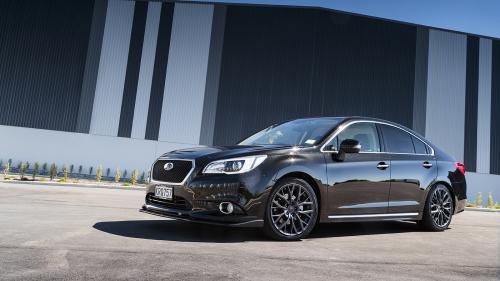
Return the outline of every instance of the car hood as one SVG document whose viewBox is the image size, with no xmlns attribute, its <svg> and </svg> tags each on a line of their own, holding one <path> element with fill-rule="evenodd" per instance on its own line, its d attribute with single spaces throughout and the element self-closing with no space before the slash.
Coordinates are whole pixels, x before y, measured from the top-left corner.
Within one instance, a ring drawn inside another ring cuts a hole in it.
<svg viewBox="0 0 500 281">
<path fill-rule="evenodd" d="M 190 159 L 204 161 L 211 161 L 220 159 L 262 154 L 281 154 L 293 148 L 292 146 L 272 145 L 261 145 L 249 146 L 237 145 L 235 146 L 229 146 L 199 147 L 177 150 L 166 153 L 161 156 L 162 158 L 179 159 Z"/>
</svg>

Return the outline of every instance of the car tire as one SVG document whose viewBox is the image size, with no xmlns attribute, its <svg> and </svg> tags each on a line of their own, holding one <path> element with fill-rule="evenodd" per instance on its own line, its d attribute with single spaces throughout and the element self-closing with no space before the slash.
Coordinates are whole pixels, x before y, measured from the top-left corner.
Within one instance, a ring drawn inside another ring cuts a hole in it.
<svg viewBox="0 0 500 281">
<path fill-rule="evenodd" d="M 422 229 L 432 231 L 443 231 L 448 228 L 448 227 L 451 222 L 454 211 L 454 200 L 453 196 L 448 188 L 442 184 L 438 184 L 434 186 L 429 192 L 425 203 L 422 220 L 418 222 L 419 225 Z"/>
<path fill-rule="evenodd" d="M 274 239 L 284 241 L 289 241 L 298 240 L 308 236 L 315 226 L 317 221 L 319 210 L 318 200 L 314 191 L 310 184 L 303 179 L 295 178 L 285 178 L 277 183 L 273 188 L 268 199 L 264 223 L 264 231 L 266 235 Z"/>
</svg>

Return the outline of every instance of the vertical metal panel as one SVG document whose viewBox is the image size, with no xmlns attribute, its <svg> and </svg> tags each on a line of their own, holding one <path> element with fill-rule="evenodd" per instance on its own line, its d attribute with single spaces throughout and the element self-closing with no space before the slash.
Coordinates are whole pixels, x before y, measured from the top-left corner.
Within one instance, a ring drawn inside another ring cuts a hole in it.
<svg viewBox="0 0 500 281">
<path fill-rule="evenodd" d="M 247 135 L 270 124 L 294 118 L 314 116 L 364 115 L 389 119 L 411 127 L 415 72 L 416 27 L 391 23 L 355 16 L 324 11 L 288 8 L 237 7 L 229 5 L 227 12 L 214 139 L 215 144 L 232 144 Z"/>
<path fill-rule="evenodd" d="M 174 3 L 162 3 L 156 50 L 150 97 L 148 111 L 145 139 L 152 140 L 158 140 L 158 137 L 160 122 L 164 92 L 167 66 L 168 61 L 172 22 L 174 7 Z"/>
<path fill-rule="evenodd" d="M 214 10 L 213 21 L 212 26 L 209 58 L 205 91 L 200 139 L 200 144 L 207 145 L 213 145 L 213 138 L 215 123 L 220 76 L 220 71 L 223 45 L 224 31 L 225 27 L 226 7 L 221 5 L 215 5 Z"/>
<path fill-rule="evenodd" d="M 94 98 L 96 86 L 99 63 L 105 23 L 108 0 L 94 1 L 94 7 L 91 30 L 88 45 L 85 69 L 83 78 L 81 96 L 79 105 L 76 132 L 85 133 L 89 133 L 91 121 Z"/>
<path fill-rule="evenodd" d="M 466 92 L 465 115 L 464 151 L 464 163 L 468 171 L 476 171 L 477 133 L 477 123 L 478 87 L 479 65 L 479 38 L 474 36 L 468 36 L 467 40 L 466 69 Z"/>
<path fill-rule="evenodd" d="M 117 136 L 127 64 L 135 2 L 131 1 L 109 0 L 108 6 L 100 61 L 95 95 L 90 130 L 90 134 Z"/>
<path fill-rule="evenodd" d="M 76 127 L 79 104 L 93 11 L 93 1 L 80 0 L 74 1 L 55 0 L 48 3 L 44 1 L 12 0 L 2 0 L 0 5 L 0 123 L 5 125 L 66 131 L 74 131 Z"/>
<path fill-rule="evenodd" d="M 425 134 L 426 110 L 427 93 L 428 61 L 429 37 L 429 29 L 426 27 L 418 27 L 416 34 L 416 44 L 415 67 L 414 97 L 413 108 L 413 129 L 421 134 Z"/>
<path fill-rule="evenodd" d="M 161 8 L 161 3 L 150 2 L 148 8 L 142 53 L 141 60 L 138 84 L 137 89 L 136 101 L 134 109 L 131 136 L 133 138 L 144 139 L 146 127 L 149 103 L 155 58 L 156 49 Z"/>
<path fill-rule="evenodd" d="M 477 133 L 477 160 L 476 171 L 479 173 L 490 173 L 490 145 L 491 113 L 492 105 L 491 101 L 492 87 L 492 40 L 481 38 L 479 46 L 479 66 L 478 89 L 478 100 Z"/>
<path fill-rule="evenodd" d="M 465 109 L 465 90 L 467 39 L 465 35 L 435 30 L 430 29 L 429 38 L 429 53 L 428 72 L 427 95 L 426 137 L 440 148 L 454 157 L 459 161 L 463 161 L 464 145 Z"/>
<path fill-rule="evenodd" d="M 490 163 L 490 173 L 495 174 L 500 174 L 500 41 L 495 39 L 492 43 L 492 62 L 491 101 L 491 147 L 490 156 L 491 154 Z"/>
<path fill-rule="evenodd" d="M 119 137 L 130 137 L 132 128 L 133 116 L 135 106 L 139 75 L 141 61 L 140 61 L 142 52 L 148 6 L 148 2 L 136 2 L 135 7 L 128 58 L 126 75 L 122 101 L 119 125 L 118 134 Z"/>
<path fill-rule="evenodd" d="M 195 144 L 199 143 L 204 94 L 205 90 L 210 42 L 213 11 L 213 5 L 179 3 L 175 5 L 166 78 L 162 111 L 160 123 L 159 140 L 164 141 Z"/>
</svg>

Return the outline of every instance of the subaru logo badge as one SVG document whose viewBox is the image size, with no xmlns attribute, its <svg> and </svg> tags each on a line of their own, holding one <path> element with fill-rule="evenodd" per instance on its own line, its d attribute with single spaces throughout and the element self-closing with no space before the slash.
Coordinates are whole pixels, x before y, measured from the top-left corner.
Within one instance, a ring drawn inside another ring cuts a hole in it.
<svg viewBox="0 0 500 281">
<path fill-rule="evenodd" d="M 164 170 L 168 171 L 173 169 L 174 166 L 172 162 L 169 162 L 164 165 Z"/>
</svg>

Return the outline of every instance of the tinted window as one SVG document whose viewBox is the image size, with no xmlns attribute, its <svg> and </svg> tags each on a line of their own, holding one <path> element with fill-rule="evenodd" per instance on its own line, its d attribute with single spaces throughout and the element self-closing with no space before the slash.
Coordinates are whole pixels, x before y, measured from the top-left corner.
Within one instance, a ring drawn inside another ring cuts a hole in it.
<svg viewBox="0 0 500 281">
<path fill-rule="evenodd" d="M 349 126 L 337 135 L 337 137 L 332 140 L 331 144 L 333 149 L 339 150 L 339 145 L 343 140 L 348 139 L 354 139 L 360 142 L 361 148 L 360 152 L 380 152 L 380 148 L 378 136 L 376 128 L 373 123 L 356 123 Z"/>
<path fill-rule="evenodd" d="M 381 124 L 380 127 L 382 131 L 386 147 L 386 152 L 399 153 L 415 153 L 415 152 L 412 140 L 411 135 L 404 131 L 395 127 Z"/>
<path fill-rule="evenodd" d="M 415 150 L 415 153 L 420 154 L 427 154 L 426 146 L 423 142 L 416 138 L 417 137 L 412 136 L 412 138 Z"/>
</svg>

